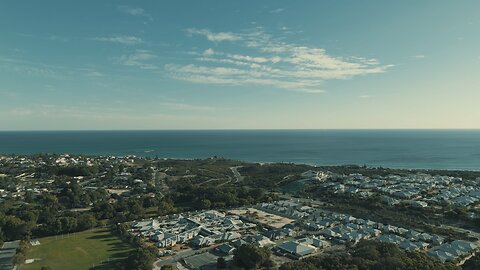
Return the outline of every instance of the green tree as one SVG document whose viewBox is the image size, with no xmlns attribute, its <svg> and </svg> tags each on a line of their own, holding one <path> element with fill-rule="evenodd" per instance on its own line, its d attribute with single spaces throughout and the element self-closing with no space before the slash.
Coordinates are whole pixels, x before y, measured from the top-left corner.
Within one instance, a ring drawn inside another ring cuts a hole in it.
<svg viewBox="0 0 480 270">
<path fill-rule="evenodd" d="M 226 260 L 222 257 L 219 257 L 217 260 L 217 269 L 225 269 L 227 266 Z"/>
<path fill-rule="evenodd" d="M 155 247 L 150 247 L 140 246 L 132 252 L 130 256 L 127 258 L 126 263 L 126 269 L 139 270 L 151 270 L 153 265 L 153 263 L 156 257 L 156 252 L 157 252 Z"/>
<path fill-rule="evenodd" d="M 212 204 L 210 200 L 206 199 L 204 199 L 200 201 L 200 208 L 203 209 L 208 209 L 210 208 Z"/>
<path fill-rule="evenodd" d="M 465 262 L 463 266 L 463 270 L 476 270 L 480 269 L 480 255 L 476 254 L 478 255 L 474 256 Z"/>
<path fill-rule="evenodd" d="M 89 214 L 81 214 L 77 219 L 77 230 L 80 231 L 89 229 L 94 227 L 97 225 L 97 221 L 95 217 L 93 215 Z"/>
<path fill-rule="evenodd" d="M 263 248 L 258 248 L 253 245 L 249 244 L 244 244 L 234 251 L 234 255 L 233 259 L 235 263 L 239 266 L 243 267 L 246 269 L 255 269 L 262 265 L 263 265 L 269 262 L 271 254 L 271 252 L 268 248 L 262 247 Z"/>
<path fill-rule="evenodd" d="M 167 199 L 163 199 L 159 202 L 158 206 L 158 210 L 157 211 L 159 215 L 166 215 L 174 213 L 176 210 L 174 207 L 173 201 Z"/>
</svg>

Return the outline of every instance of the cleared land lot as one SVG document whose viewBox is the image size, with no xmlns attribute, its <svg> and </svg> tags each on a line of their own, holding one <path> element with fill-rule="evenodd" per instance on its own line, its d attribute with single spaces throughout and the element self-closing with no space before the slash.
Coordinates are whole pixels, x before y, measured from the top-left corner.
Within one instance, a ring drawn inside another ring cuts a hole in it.
<svg viewBox="0 0 480 270">
<path fill-rule="evenodd" d="M 27 253 L 27 259 L 35 259 L 34 263 L 22 265 L 19 270 L 37 270 L 44 266 L 48 266 L 54 269 L 70 269 L 74 270 L 87 269 L 114 269 L 116 263 L 127 257 L 131 248 L 113 235 L 106 229 L 96 229 L 64 236 L 56 236 L 43 238 L 39 239 L 40 245 L 30 247 Z"/>
<path fill-rule="evenodd" d="M 249 208 L 245 210 L 243 209 L 239 209 L 228 211 L 231 213 L 241 216 L 246 217 L 251 220 L 255 222 L 275 228 L 280 228 L 287 224 L 293 223 L 294 220 L 266 212 L 258 209 L 253 208 Z"/>
</svg>

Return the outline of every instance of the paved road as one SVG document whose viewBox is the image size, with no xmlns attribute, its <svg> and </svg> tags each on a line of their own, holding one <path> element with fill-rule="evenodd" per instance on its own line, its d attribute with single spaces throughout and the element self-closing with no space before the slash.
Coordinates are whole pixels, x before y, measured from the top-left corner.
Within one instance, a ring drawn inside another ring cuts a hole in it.
<svg viewBox="0 0 480 270">
<path fill-rule="evenodd" d="M 16 249 L 19 247 L 20 241 L 16 240 L 18 241 L 7 242 L 6 241 L 0 250 L 0 270 L 12 270 L 14 266 L 13 265 L 13 259 L 16 253 Z"/>
</svg>

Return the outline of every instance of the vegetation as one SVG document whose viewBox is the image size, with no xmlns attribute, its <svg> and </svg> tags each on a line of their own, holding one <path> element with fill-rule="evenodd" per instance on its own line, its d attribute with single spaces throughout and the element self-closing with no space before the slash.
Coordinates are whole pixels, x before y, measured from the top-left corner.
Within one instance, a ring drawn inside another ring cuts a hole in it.
<svg viewBox="0 0 480 270">
<path fill-rule="evenodd" d="M 22 240 L 22 242 L 21 240 L 18 249 L 17 247 L 16 253 L 14 257 L 14 263 L 17 264 L 23 264 L 26 258 L 26 254 L 28 250 L 29 245 L 27 241 L 26 240 Z"/>
<path fill-rule="evenodd" d="M 355 246 L 349 249 L 347 253 L 339 255 L 329 255 L 306 258 L 302 260 L 283 264 L 279 270 L 327 270 L 331 269 L 342 270 L 405 270 L 409 269 L 428 270 L 457 270 L 461 269 L 453 264 L 447 263 L 444 264 L 434 260 L 423 253 L 417 252 L 405 252 L 399 249 L 396 245 L 372 241 L 361 241 Z"/>
<path fill-rule="evenodd" d="M 312 169 L 312 166 L 302 164 L 282 163 L 275 163 L 271 164 L 250 164 L 243 167 L 239 169 L 240 173 L 245 176 L 244 180 L 244 184 L 252 187 L 268 189 L 278 189 L 282 186 L 294 181 L 300 179 L 300 174 L 308 170 Z M 287 176 L 293 176 L 291 177 L 286 177 Z"/>
<path fill-rule="evenodd" d="M 223 257 L 219 257 L 217 260 L 217 269 L 225 269 L 227 267 L 227 263 L 225 259 Z"/>
<path fill-rule="evenodd" d="M 125 269 L 132 270 L 151 270 L 157 254 L 157 249 L 153 246 L 139 246 L 133 251 L 127 259 L 125 265 L 124 264 Z"/>
<path fill-rule="evenodd" d="M 27 239 L 32 236 L 36 237 L 81 231 L 95 227 L 98 223 L 94 215 L 87 213 L 65 211 L 58 201 L 56 196 L 49 194 L 44 194 L 38 198 L 36 204 L 20 204 L 12 200 L 6 200 L 0 204 L 0 239 L 7 241 L 22 239 Z"/>
<path fill-rule="evenodd" d="M 439 227 L 436 225 L 445 224 L 456 224 L 461 221 L 457 218 L 447 219 L 440 214 L 439 210 L 432 208 L 427 208 L 423 209 L 415 208 L 402 204 L 393 206 L 389 206 L 383 203 L 380 197 L 377 195 L 365 198 L 361 198 L 355 195 L 336 193 L 320 190 L 309 193 L 322 201 L 326 202 L 330 205 L 325 207 L 326 209 L 349 214 L 383 223 L 402 227 L 413 228 L 430 233 L 439 234 L 454 239 L 468 239 L 467 235 L 453 230 Z"/>
<path fill-rule="evenodd" d="M 465 270 L 476 270 L 480 269 L 480 255 L 476 254 L 478 255 L 476 255 L 472 257 L 463 264 L 462 269 Z"/>
<path fill-rule="evenodd" d="M 229 207 L 236 207 L 246 205 L 251 205 L 260 202 L 273 200 L 273 198 L 266 194 L 264 190 L 258 188 L 254 189 L 245 187 L 213 186 L 207 186 L 207 187 L 191 185 L 188 181 L 182 181 L 181 183 L 177 183 L 174 187 L 175 191 L 170 195 L 173 202 L 179 207 L 190 209 L 205 209 L 216 208 L 214 209 Z"/>
<path fill-rule="evenodd" d="M 268 248 L 264 247 L 259 248 L 253 245 L 249 244 L 244 244 L 234 251 L 234 255 L 233 259 L 235 264 L 246 269 L 256 269 L 261 266 L 267 268 L 273 265 L 272 261 L 270 260 L 271 252 Z"/>
</svg>

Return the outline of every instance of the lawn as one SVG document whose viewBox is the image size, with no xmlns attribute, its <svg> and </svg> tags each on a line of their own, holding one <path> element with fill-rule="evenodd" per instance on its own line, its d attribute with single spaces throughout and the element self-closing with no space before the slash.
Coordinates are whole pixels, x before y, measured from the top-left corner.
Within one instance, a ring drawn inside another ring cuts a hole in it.
<svg viewBox="0 0 480 270">
<path fill-rule="evenodd" d="M 68 235 L 47 237 L 39 239 L 40 245 L 30 247 L 27 253 L 27 259 L 35 259 L 34 263 L 22 265 L 19 270 L 38 270 L 43 266 L 49 266 L 52 270 L 63 269 L 77 270 L 84 269 L 115 269 L 114 265 L 127 257 L 131 248 L 125 244 L 118 238 L 111 234 L 108 229 L 96 229 Z"/>
</svg>

